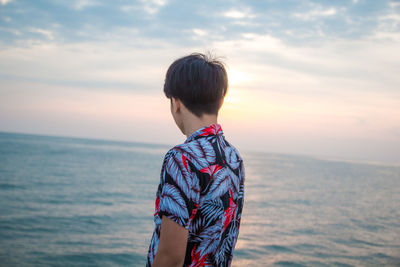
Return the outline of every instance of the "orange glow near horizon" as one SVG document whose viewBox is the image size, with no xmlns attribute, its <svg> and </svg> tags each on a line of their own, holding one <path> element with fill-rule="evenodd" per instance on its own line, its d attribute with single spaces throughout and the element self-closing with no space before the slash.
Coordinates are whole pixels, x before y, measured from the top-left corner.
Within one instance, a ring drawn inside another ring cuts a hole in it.
<svg viewBox="0 0 400 267">
<path fill-rule="evenodd" d="M 395 101 L 390 102 L 386 101 L 388 105 L 384 108 L 373 106 L 374 101 L 380 100 L 378 94 L 365 95 L 364 99 L 360 99 L 360 95 L 346 100 L 339 97 L 324 98 L 312 96 L 306 96 L 277 93 L 276 91 L 260 90 L 247 90 L 243 87 L 231 86 L 220 111 L 220 120 L 226 122 L 236 128 L 253 129 L 262 132 L 273 132 L 277 134 L 297 133 L 307 135 L 321 135 L 335 137 L 349 137 L 356 138 L 360 136 L 367 138 L 380 138 L 384 137 L 388 140 L 396 140 L 396 136 L 391 134 L 391 126 L 396 124 L 400 125 L 400 115 L 398 111 L 395 112 Z M 363 105 L 369 101 L 368 107 Z"/>
</svg>

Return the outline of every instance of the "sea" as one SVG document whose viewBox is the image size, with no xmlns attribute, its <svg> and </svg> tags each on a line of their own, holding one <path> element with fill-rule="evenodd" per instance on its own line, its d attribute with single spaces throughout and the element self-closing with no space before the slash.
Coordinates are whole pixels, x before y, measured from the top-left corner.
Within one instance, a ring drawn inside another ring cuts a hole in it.
<svg viewBox="0 0 400 267">
<path fill-rule="evenodd" d="M 145 266 L 147 251 L 154 227 L 153 216 L 156 190 L 159 182 L 163 157 L 170 147 L 165 145 L 0 132 L 0 266 Z M 400 266 L 400 165 L 389 165 L 331 160 L 318 157 L 246 151 L 239 150 L 245 162 L 245 199 L 239 237 L 234 253 L 232 266 Z"/>
</svg>

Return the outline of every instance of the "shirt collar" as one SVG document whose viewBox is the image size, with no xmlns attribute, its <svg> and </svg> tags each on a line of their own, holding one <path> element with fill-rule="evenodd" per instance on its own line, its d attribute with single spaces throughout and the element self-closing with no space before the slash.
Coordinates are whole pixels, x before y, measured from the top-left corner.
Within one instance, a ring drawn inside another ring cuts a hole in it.
<svg viewBox="0 0 400 267">
<path fill-rule="evenodd" d="M 187 143 L 191 141 L 199 138 L 203 136 L 218 135 L 222 135 L 223 133 L 222 129 L 220 124 L 216 123 L 206 126 L 200 128 L 194 132 L 186 139 L 185 143 Z"/>
</svg>

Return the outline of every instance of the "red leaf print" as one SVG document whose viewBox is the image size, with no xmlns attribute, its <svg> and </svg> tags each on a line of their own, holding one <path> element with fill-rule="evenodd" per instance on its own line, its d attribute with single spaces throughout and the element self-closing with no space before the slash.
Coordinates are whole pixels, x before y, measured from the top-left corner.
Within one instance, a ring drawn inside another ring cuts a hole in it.
<svg viewBox="0 0 400 267">
<path fill-rule="evenodd" d="M 200 258 L 200 251 L 196 253 L 195 252 L 197 248 L 197 246 L 194 246 L 192 250 L 191 255 L 192 262 L 190 266 L 188 267 L 198 267 L 205 266 L 205 262 L 207 254 L 203 255 L 204 256 Z"/>
<path fill-rule="evenodd" d="M 208 173 L 211 177 L 212 180 L 214 174 L 223 167 L 217 164 L 214 165 L 212 165 L 208 167 L 201 169 L 200 171 L 204 173 Z"/>
<path fill-rule="evenodd" d="M 235 212 L 237 207 L 237 205 L 234 200 L 233 198 L 233 194 L 231 189 L 229 189 L 230 193 L 230 197 L 229 202 L 230 200 L 230 205 L 226 210 L 224 215 L 225 217 L 224 229 L 229 225 L 232 220 L 234 220 L 235 216 Z"/>
<path fill-rule="evenodd" d="M 156 198 L 155 207 L 155 212 L 154 216 L 156 216 L 157 215 L 159 211 L 160 197 L 158 197 Z"/>
<path fill-rule="evenodd" d="M 188 157 L 185 157 L 182 153 L 182 161 L 187 171 L 189 171 L 187 164 L 187 160 L 186 162 L 187 158 Z"/>
<path fill-rule="evenodd" d="M 189 221 L 192 221 L 195 216 L 197 212 L 198 206 L 199 205 L 195 203 L 195 205 L 194 203 L 195 207 L 192 211 L 192 213 L 189 219 Z"/>
<path fill-rule="evenodd" d="M 218 134 L 221 130 L 221 126 L 218 124 L 213 124 L 208 127 L 204 129 L 203 129 L 201 134 L 199 134 L 200 136 L 213 135 L 214 135 Z"/>
</svg>

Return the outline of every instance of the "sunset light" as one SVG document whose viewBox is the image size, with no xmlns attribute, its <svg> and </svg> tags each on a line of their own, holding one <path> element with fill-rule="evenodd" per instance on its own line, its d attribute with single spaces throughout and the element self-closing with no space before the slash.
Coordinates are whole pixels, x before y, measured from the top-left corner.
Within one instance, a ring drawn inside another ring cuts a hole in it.
<svg viewBox="0 0 400 267">
<path fill-rule="evenodd" d="M 253 150 L 324 154 L 362 160 L 399 162 L 400 139 L 399 82 L 396 67 L 400 61 L 398 50 L 399 34 L 394 28 L 398 6 L 393 1 L 374 15 L 375 27 L 364 21 L 365 17 L 351 12 L 352 8 L 362 8 L 362 1 L 349 1 L 347 8 L 308 4 L 291 11 L 276 11 L 279 18 L 282 12 L 289 12 L 273 23 L 273 18 L 259 12 L 257 7 L 228 8 L 219 12 L 225 16 L 215 16 L 202 10 L 197 16 L 207 16 L 194 24 L 184 25 L 173 16 L 168 16 L 172 24 L 165 24 L 164 19 L 172 3 L 168 1 L 151 1 L 143 6 L 120 6 L 115 17 L 124 18 L 134 24 L 124 27 L 107 17 L 101 17 L 105 28 L 99 28 L 88 19 L 96 8 L 105 8 L 100 2 L 76 1 L 69 5 L 62 5 L 73 13 L 91 14 L 77 22 L 80 26 L 45 16 L 50 22 L 42 24 L 17 24 L 22 19 L 16 10 L 25 7 L 17 0 L 4 2 L 1 6 L 4 25 L 0 31 L 3 36 L 0 53 L 1 90 L 0 123 L 2 131 L 62 134 L 67 133 L 74 136 L 91 136 L 124 140 L 175 143 L 181 140 L 170 115 L 169 104 L 162 91 L 166 69 L 171 61 L 185 54 L 210 51 L 226 63 L 229 80 L 229 90 L 220 113 L 220 121 L 232 135 L 238 145 Z M 137 24 L 131 20 L 137 10 L 142 10 L 145 17 L 154 22 L 144 29 L 145 22 Z M 155 125 L 163 125 L 164 137 L 157 139 Z M 206 23 L 209 17 L 221 21 L 218 27 L 212 27 Z M 179 30 L 172 26 L 175 22 L 185 28 Z M 249 129 L 255 135 L 252 139 L 247 136 Z M 356 27 L 353 16 L 360 20 Z M 149 133 L 154 133 L 154 138 L 149 139 Z M 110 131 L 109 122 L 114 125 Z M 348 29 L 347 34 L 340 29 Z"/>
</svg>

